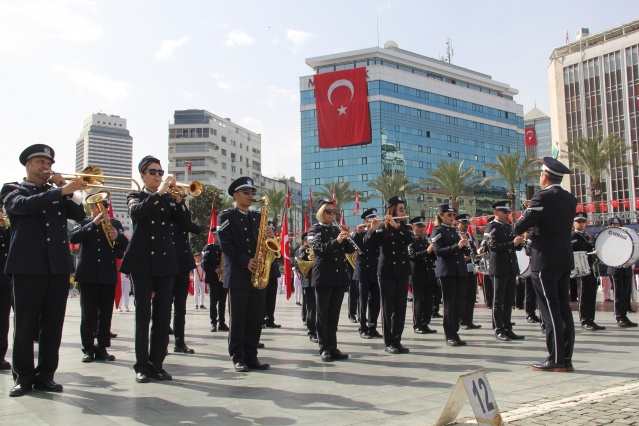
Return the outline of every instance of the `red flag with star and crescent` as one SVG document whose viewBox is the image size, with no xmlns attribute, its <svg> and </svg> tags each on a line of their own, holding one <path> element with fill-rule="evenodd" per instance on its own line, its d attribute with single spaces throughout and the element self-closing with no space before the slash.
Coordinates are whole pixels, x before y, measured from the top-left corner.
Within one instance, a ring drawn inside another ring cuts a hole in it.
<svg viewBox="0 0 639 426">
<path fill-rule="evenodd" d="M 307 213 L 304 209 L 303 218 L 304 223 L 303 232 L 308 232 L 309 226 L 310 228 L 309 222 L 309 218 Z"/>
<path fill-rule="evenodd" d="M 286 199 L 285 204 L 287 209 L 290 208 L 291 204 L 291 194 L 290 187 L 287 185 Z"/>
<path fill-rule="evenodd" d="M 281 222 L 282 224 L 280 237 L 281 247 L 281 253 L 283 260 L 283 267 L 284 273 L 283 277 L 286 288 L 286 297 L 288 301 L 293 291 L 293 284 L 290 255 L 290 248 L 286 213 L 286 209 L 284 209 Z"/>
<path fill-rule="evenodd" d="M 332 190 L 332 203 L 337 209 L 336 195 L 335 191 L 335 187 L 333 185 Z"/>
<path fill-rule="evenodd" d="M 122 292 L 121 281 L 121 276 L 119 271 L 121 262 L 121 259 L 116 259 L 116 270 L 118 271 L 117 276 L 117 281 L 116 285 L 114 298 L 115 304 L 116 309 L 119 308 Z M 108 201 L 109 199 L 108 215 L 109 219 L 114 219 L 114 214 L 113 209 L 111 201 L 109 196 Z"/>
<path fill-rule="evenodd" d="M 309 210 L 312 215 L 313 212 L 313 196 L 310 184 L 309 187 Z"/>
<path fill-rule="evenodd" d="M 350 69 L 314 75 L 314 80 L 317 116 L 319 148 L 332 148 L 371 143 L 371 132 L 370 115 L 367 94 L 366 67 Z"/>
<path fill-rule="evenodd" d="M 356 215 L 358 212 L 360 207 L 359 204 L 359 199 L 357 190 L 356 189 L 355 200 L 355 208 L 353 212 L 353 215 Z"/>
<path fill-rule="evenodd" d="M 209 233 L 208 237 L 207 244 L 213 244 L 215 241 L 215 236 L 214 234 L 211 230 L 214 228 L 216 228 L 216 224 L 217 220 L 216 212 L 213 202 L 212 205 L 212 210 L 209 229 Z"/>
<path fill-rule="evenodd" d="M 536 146 L 537 144 L 536 129 L 534 127 L 530 127 L 525 129 L 525 147 L 527 147 Z"/>
</svg>

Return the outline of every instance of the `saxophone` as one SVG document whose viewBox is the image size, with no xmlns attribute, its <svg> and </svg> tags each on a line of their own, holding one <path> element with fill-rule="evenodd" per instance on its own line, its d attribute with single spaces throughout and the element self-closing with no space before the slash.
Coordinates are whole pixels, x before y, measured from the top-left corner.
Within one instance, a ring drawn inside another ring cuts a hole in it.
<svg viewBox="0 0 639 426">
<path fill-rule="evenodd" d="M 264 204 L 261 210 L 261 217 L 257 241 L 256 254 L 255 258 L 257 262 L 257 269 L 252 275 L 251 281 L 253 286 L 257 289 L 264 289 L 268 284 L 270 269 L 274 259 L 281 257 L 280 250 L 280 245 L 276 239 L 266 237 L 266 230 L 268 226 L 268 197 L 262 197 Z"/>
<path fill-rule="evenodd" d="M 219 274 L 218 275 L 218 281 L 223 283 L 224 281 L 224 272 L 223 274 L 224 268 L 224 254 L 222 253 L 220 257 L 221 257 L 221 260 L 219 266 L 222 272 Z"/>
</svg>

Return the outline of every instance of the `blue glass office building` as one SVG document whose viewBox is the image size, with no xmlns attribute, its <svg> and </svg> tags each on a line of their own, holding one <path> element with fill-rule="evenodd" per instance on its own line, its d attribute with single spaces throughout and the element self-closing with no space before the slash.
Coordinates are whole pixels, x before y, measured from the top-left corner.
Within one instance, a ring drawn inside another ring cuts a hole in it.
<svg viewBox="0 0 639 426">
<path fill-rule="evenodd" d="M 443 160 L 464 161 L 464 166 L 474 166 L 483 176 L 491 176 L 484 166 L 494 160 L 498 154 L 524 151 L 523 121 L 523 107 L 512 99 L 518 92 L 507 85 L 493 80 L 490 76 L 400 49 L 391 41 L 384 46 L 307 59 L 306 62 L 317 74 L 356 67 L 367 67 L 368 95 L 371 119 L 372 142 L 365 145 L 332 149 L 319 149 L 318 142 L 313 75 L 300 77 L 302 164 L 302 183 L 304 199 L 307 203 L 309 185 L 313 192 L 320 191 L 325 183 L 346 181 L 363 196 L 376 196 L 376 192 L 367 185 L 383 172 L 404 172 L 412 183 L 419 183 Z M 410 216 L 431 215 L 437 203 L 449 200 L 430 195 L 424 187 L 422 191 L 408 195 Z M 474 215 L 477 211 L 478 198 L 471 196 L 463 198 L 460 208 Z M 355 203 L 351 202 L 339 208 L 346 211 L 347 224 L 351 226 L 360 222 L 359 216 L 351 216 Z M 365 206 L 381 208 L 384 202 L 378 197 L 369 201 Z M 501 190 L 493 188 L 497 198 Z"/>
</svg>

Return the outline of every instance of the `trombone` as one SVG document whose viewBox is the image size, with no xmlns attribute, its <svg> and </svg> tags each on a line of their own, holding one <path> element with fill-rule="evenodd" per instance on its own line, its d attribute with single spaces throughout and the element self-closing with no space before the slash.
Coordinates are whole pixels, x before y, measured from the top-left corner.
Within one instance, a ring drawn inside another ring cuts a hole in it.
<svg viewBox="0 0 639 426">
<path fill-rule="evenodd" d="M 112 186 L 105 186 L 104 183 L 105 179 L 128 181 L 135 185 L 137 191 L 142 190 L 138 182 L 131 178 L 114 176 L 105 176 L 102 170 L 98 166 L 90 165 L 85 167 L 81 173 L 61 173 L 50 170 L 44 173 L 50 175 L 59 174 L 66 179 L 70 179 L 79 178 L 88 183 L 89 189 L 85 191 L 88 194 L 94 194 L 98 192 L 102 189 L 107 189 L 129 191 L 134 190 L 130 187 Z"/>
</svg>

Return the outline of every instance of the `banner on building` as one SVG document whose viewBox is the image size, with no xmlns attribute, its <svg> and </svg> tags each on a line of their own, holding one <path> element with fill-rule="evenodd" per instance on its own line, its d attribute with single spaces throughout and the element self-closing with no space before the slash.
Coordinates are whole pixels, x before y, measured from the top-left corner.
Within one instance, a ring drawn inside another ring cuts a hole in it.
<svg viewBox="0 0 639 426">
<path fill-rule="evenodd" d="M 534 127 L 530 127 L 525 129 L 525 147 L 529 147 L 536 146 L 537 144 L 536 130 Z"/>
</svg>

